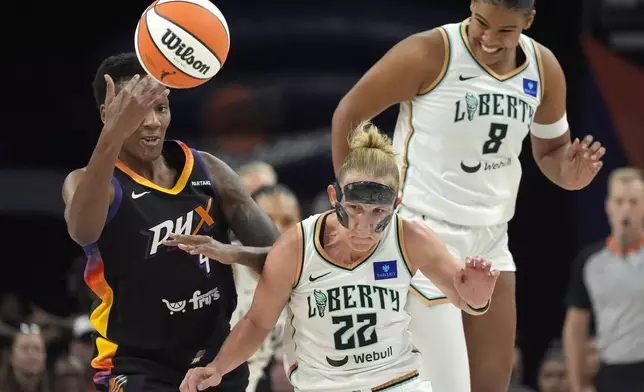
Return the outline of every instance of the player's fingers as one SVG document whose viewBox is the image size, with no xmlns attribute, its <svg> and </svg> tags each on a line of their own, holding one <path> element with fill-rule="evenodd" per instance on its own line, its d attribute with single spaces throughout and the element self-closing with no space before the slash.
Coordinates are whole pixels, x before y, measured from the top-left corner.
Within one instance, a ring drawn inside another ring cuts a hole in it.
<svg viewBox="0 0 644 392">
<path fill-rule="evenodd" d="M 602 146 L 592 155 L 591 159 L 594 160 L 598 161 L 599 160 L 605 155 L 606 151 L 606 149 Z"/>
<path fill-rule="evenodd" d="M 587 135 L 584 139 L 582 143 L 582 147 L 584 150 L 588 150 L 594 139 L 592 135 Z"/>
<path fill-rule="evenodd" d="M 169 239 L 186 245 L 192 245 L 203 244 L 208 242 L 209 237 L 201 235 L 195 235 L 173 234 L 169 234 Z"/>
<path fill-rule="evenodd" d="M 600 162 L 596 162 L 592 163 L 592 167 L 597 173 L 603 166 L 603 162 L 599 161 Z"/>
<path fill-rule="evenodd" d="M 577 153 L 580 148 L 580 140 L 576 137 L 573 142 L 571 144 L 570 148 L 568 148 L 565 154 L 567 160 L 572 160 Z"/>
<path fill-rule="evenodd" d="M 188 245 L 179 243 L 177 247 L 184 251 L 191 254 L 195 254 L 196 247 L 192 245 Z"/>
<path fill-rule="evenodd" d="M 596 141 L 595 141 L 590 145 L 589 149 L 589 153 L 591 154 L 595 154 L 602 146 L 600 142 Z"/>
<path fill-rule="evenodd" d="M 584 152 L 584 159 L 591 159 L 591 157 L 601 146 L 602 145 L 598 142 L 593 142 L 588 148 L 588 150 Z"/>
<path fill-rule="evenodd" d="M 134 88 L 138 83 L 140 79 L 140 75 L 136 74 L 128 82 L 119 93 L 120 94 L 124 92 L 126 92 L 131 93 Z"/>
<path fill-rule="evenodd" d="M 180 389 L 179 387 L 180 392 L 187 392 L 189 391 L 188 386 L 188 382 L 192 369 L 189 369 L 180 385 Z"/>
<path fill-rule="evenodd" d="M 193 369 L 193 371 L 189 379 L 188 378 L 188 383 L 189 391 L 191 392 L 195 392 L 199 391 L 198 386 L 201 382 L 203 377 L 201 372 L 200 369 Z"/>
<path fill-rule="evenodd" d="M 170 92 L 171 91 L 161 84 L 162 88 L 155 87 L 146 92 L 144 99 L 145 104 L 149 107 L 152 107 L 162 102 L 166 99 Z"/>
<path fill-rule="evenodd" d="M 153 86 L 152 84 L 153 80 L 149 74 L 145 74 L 141 79 L 134 87 L 131 93 L 136 96 L 143 102 L 147 104 L 147 95 Z"/>
<path fill-rule="evenodd" d="M 198 387 L 198 391 L 202 391 L 212 387 L 218 386 L 220 382 L 220 378 L 216 375 L 213 375 L 199 383 Z"/>
<path fill-rule="evenodd" d="M 484 272 L 486 272 L 486 273 L 490 271 L 492 264 L 490 261 L 483 259 L 481 263 L 481 267 Z"/>
</svg>

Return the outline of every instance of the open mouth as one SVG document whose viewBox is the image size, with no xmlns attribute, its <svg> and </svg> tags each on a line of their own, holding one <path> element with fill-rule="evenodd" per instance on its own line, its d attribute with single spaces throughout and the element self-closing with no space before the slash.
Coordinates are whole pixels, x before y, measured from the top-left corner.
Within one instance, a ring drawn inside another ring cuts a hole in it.
<svg viewBox="0 0 644 392">
<path fill-rule="evenodd" d="M 480 44 L 481 47 L 484 52 L 490 54 L 495 54 L 499 52 L 502 48 L 500 47 L 491 47 Z"/>
<path fill-rule="evenodd" d="M 161 139 L 159 136 L 148 136 L 141 138 L 141 143 L 145 144 L 144 145 L 152 147 L 157 145 L 160 143 Z"/>
</svg>

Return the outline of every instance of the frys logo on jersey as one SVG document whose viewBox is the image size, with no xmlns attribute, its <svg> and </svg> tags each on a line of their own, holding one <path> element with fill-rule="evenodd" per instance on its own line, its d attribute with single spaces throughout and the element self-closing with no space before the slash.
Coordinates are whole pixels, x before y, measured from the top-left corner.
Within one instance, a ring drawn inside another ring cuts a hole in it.
<svg viewBox="0 0 644 392">
<path fill-rule="evenodd" d="M 347 285 L 345 286 L 335 287 L 324 290 L 315 289 L 312 295 L 307 296 L 308 310 L 308 316 L 311 318 L 318 316 L 322 318 L 328 313 L 357 308 L 368 309 L 400 311 L 400 294 L 397 290 L 375 286 L 367 285 Z"/>
<path fill-rule="evenodd" d="M 511 95 L 495 93 L 486 93 L 477 95 L 467 92 L 463 99 L 460 99 L 455 102 L 454 124 L 460 122 L 466 119 L 470 121 L 474 120 L 476 116 L 497 116 L 493 121 L 503 121 L 498 116 L 509 118 L 523 123 L 529 126 L 532 124 L 536 109 L 533 105 L 518 97 Z"/>
<path fill-rule="evenodd" d="M 211 214 L 212 202 L 212 198 L 209 198 L 206 207 L 200 205 L 181 216 L 163 221 L 141 232 L 149 238 L 148 242 L 148 246 L 145 257 L 147 258 L 155 256 L 158 252 L 164 241 L 168 239 L 170 234 L 190 234 L 194 235 L 199 233 L 202 228 L 204 232 L 208 232 L 214 227 L 215 222 Z"/>
</svg>

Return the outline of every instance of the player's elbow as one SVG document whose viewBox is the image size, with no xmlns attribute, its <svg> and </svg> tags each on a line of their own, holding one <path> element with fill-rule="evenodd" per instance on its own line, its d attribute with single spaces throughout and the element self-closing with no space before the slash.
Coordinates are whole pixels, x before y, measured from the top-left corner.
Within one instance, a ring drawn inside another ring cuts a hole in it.
<svg viewBox="0 0 644 392">
<path fill-rule="evenodd" d="M 101 230 L 97 230 L 89 228 L 85 225 L 78 219 L 70 218 L 66 212 L 65 216 L 67 224 L 67 230 L 69 235 L 72 240 L 81 246 L 86 246 L 91 244 L 97 242 L 101 234 Z"/>
</svg>

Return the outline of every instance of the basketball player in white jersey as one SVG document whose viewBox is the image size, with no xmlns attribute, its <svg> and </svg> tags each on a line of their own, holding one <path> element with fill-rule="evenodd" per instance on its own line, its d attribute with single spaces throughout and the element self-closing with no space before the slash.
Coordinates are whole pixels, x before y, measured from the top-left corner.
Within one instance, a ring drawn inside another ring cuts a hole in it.
<svg viewBox="0 0 644 392">
<path fill-rule="evenodd" d="M 521 172 L 519 156 L 524 138 L 530 133 L 534 158 L 547 178 L 567 190 L 579 190 L 589 184 L 601 167 L 605 149 L 590 136 L 571 143 L 566 114 L 566 83 L 562 69 L 551 51 L 521 33 L 532 25 L 535 15 L 534 0 L 471 0 L 472 16 L 461 23 L 451 24 L 413 35 L 398 43 L 370 69 L 341 101 L 333 116 L 333 160 L 337 172 L 348 152 L 347 135 L 356 124 L 372 118 L 394 104 L 400 104 L 400 113 L 394 136 L 394 146 L 400 157 L 402 199 L 400 212 L 403 216 L 423 222 L 439 236 L 458 260 L 469 254 L 481 254 L 494 262 L 494 268 L 502 271 L 493 296 L 493 306 L 484 317 L 471 318 L 448 304 L 444 292 L 420 273 L 414 278 L 407 310 L 412 316 L 411 329 L 416 347 L 425 354 L 420 376 L 429 378 L 437 391 L 469 392 L 468 353 L 472 392 L 499 392 L 507 390 L 511 372 L 516 325 L 514 261 L 508 249 L 507 223 L 513 216 Z"/>
<path fill-rule="evenodd" d="M 282 185 L 261 186 L 251 194 L 252 198 L 273 221 L 281 233 L 293 227 L 301 220 L 300 207 L 297 198 L 289 189 Z M 253 355 L 248 359 L 249 373 L 249 381 L 245 392 L 256 392 L 259 383 L 266 371 L 270 371 L 267 367 L 281 345 L 284 325 L 286 320 L 286 312 L 282 312 L 281 316 L 267 338 Z M 259 278 L 259 274 L 254 270 L 244 265 L 233 264 L 236 291 L 238 297 L 236 309 L 231 319 L 231 325 L 235 325 L 250 309 Z"/>
<path fill-rule="evenodd" d="M 489 270 L 491 263 L 481 258 L 468 259 L 465 264 L 453 258 L 443 243 L 423 224 L 405 220 L 394 213 L 400 181 L 392 145 L 373 125 L 363 125 L 351 140 L 351 150 L 338 174 L 338 183 L 328 187 L 329 199 L 335 210 L 310 217 L 282 235 L 270 252 L 248 314 L 236 325 L 214 361 L 206 367 L 193 369 L 188 372 L 180 388 L 181 392 L 193 392 L 218 385 L 223 375 L 236 368 L 255 352 L 275 324 L 282 310 L 288 305 L 289 321 L 285 334 L 285 368 L 297 392 L 386 391 L 430 392 L 431 383 L 418 380 L 420 354 L 413 348 L 408 328 L 409 316 L 404 310 L 411 279 L 417 269 L 430 276 L 453 303 L 471 314 L 482 314 L 488 309 L 498 272 Z"/>
</svg>

